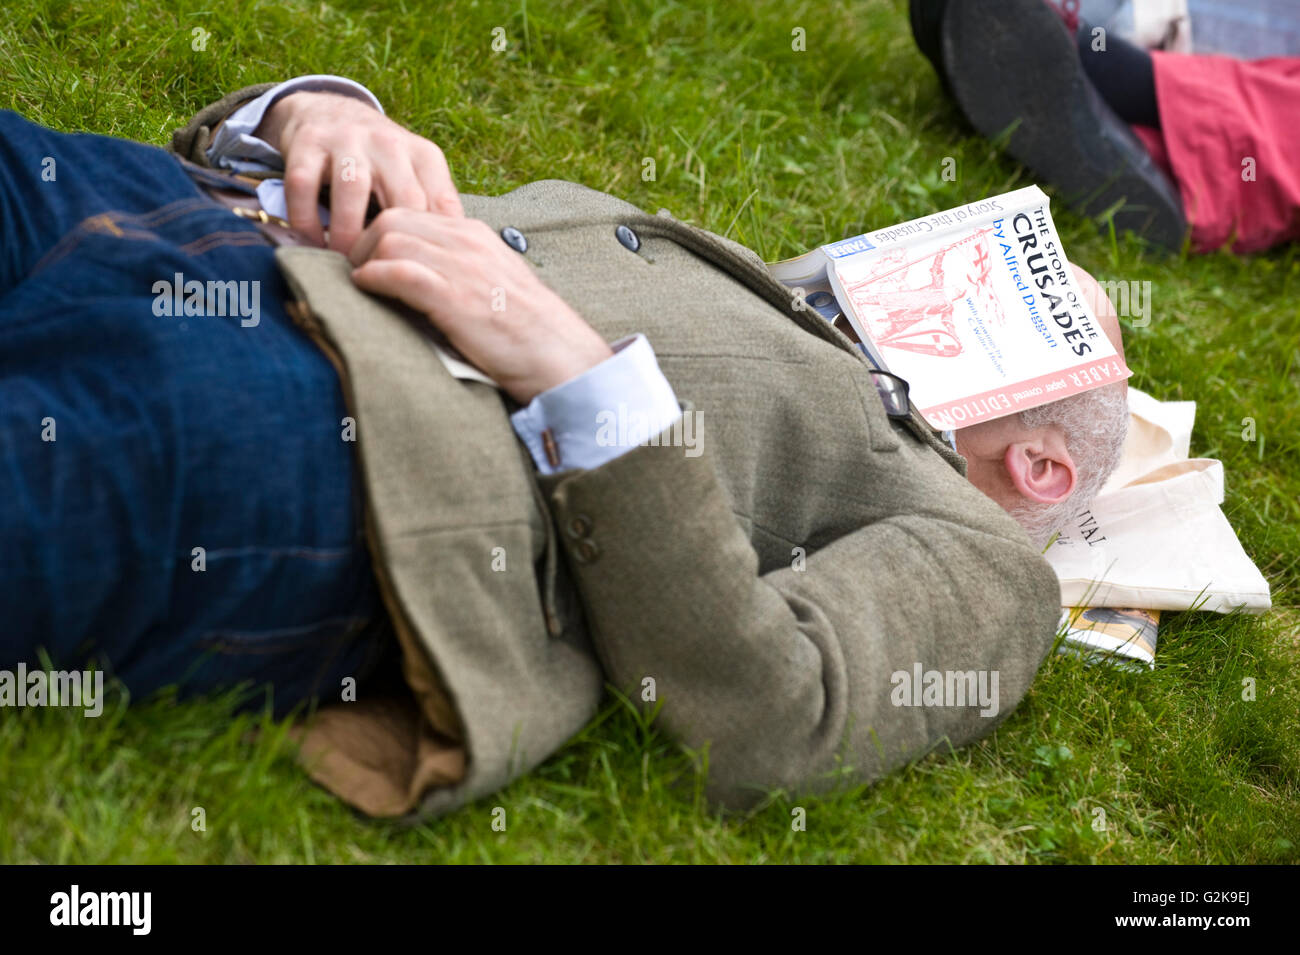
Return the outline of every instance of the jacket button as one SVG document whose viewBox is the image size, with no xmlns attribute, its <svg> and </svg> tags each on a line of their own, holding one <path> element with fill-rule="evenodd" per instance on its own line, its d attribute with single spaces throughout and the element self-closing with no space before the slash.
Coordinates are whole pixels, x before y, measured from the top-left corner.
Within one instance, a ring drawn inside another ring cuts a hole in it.
<svg viewBox="0 0 1300 955">
<path fill-rule="evenodd" d="M 568 526 L 568 532 L 571 538 L 576 540 L 587 537 L 590 533 L 592 529 L 592 519 L 584 514 L 580 514 L 571 519 Z"/>
<path fill-rule="evenodd" d="M 520 253 L 526 252 L 528 245 L 527 238 L 516 228 L 507 226 L 501 230 L 500 234 L 502 238 L 511 248 Z"/>
<path fill-rule="evenodd" d="M 615 231 L 616 237 L 621 244 L 630 251 L 635 252 L 639 250 L 641 243 L 639 238 L 635 232 L 630 228 L 624 225 L 618 225 Z"/>
<path fill-rule="evenodd" d="M 600 553 L 599 548 L 595 541 L 588 537 L 584 537 L 577 540 L 573 546 L 573 553 L 580 563 L 590 563 L 596 560 Z"/>
</svg>

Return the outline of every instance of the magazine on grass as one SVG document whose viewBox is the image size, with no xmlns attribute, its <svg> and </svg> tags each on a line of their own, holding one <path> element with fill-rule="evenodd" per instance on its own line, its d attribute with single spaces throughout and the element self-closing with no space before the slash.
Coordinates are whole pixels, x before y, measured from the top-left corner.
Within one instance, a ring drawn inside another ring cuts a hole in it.
<svg viewBox="0 0 1300 955">
<path fill-rule="evenodd" d="M 1074 607 L 1063 610 L 1061 623 L 1065 632 L 1057 652 L 1076 656 L 1088 663 L 1104 663 L 1123 669 L 1140 670 L 1153 669 L 1160 614 L 1159 610 L 1099 607 Z"/>
<path fill-rule="evenodd" d="M 768 266 L 774 277 L 795 291 L 801 302 L 831 321 L 843 314 L 875 366 L 908 380 L 913 402 L 929 424 L 942 432 L 1005 416 L 1129 377 L 1131 373 L 1106 336 L 1074 278 L 1051 217 L 1048 198 L 1037 186 L 1032 186 L 819 247 L 806 254 Z"/>
</svg>

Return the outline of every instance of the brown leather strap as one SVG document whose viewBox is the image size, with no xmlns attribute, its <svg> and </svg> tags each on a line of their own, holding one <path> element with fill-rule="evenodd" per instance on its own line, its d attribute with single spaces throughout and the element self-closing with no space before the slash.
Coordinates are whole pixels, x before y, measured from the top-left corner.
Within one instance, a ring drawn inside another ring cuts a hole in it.
<svg viewBox="0 0 1300 955">
<path fill-rule="evenodd" d="M 311 246 L 322 247 L 320 243 L 313 242 L 292 228 L 286 220 L 270 215 L 263 209 L 257 195 L 219 187 L 208 183 L 201 183 L 202 187 L 207 194 L 238 216 L 254 222 L 266 237 L 276 246 Z"/>
</svg>

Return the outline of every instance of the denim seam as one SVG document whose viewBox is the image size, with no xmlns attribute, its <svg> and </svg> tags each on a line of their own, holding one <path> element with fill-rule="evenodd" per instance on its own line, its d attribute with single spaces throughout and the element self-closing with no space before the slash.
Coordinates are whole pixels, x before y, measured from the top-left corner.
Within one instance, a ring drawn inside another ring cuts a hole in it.
<svg viewBox="0 0 1300 955">
<path fill-rule="evenodd" d="M 96 235 L 107 236 L 121 240 L 168 242 L 155 232 L 129 228 L 133 226 L 154 229 L 184 215 L 224 208 L 205 199 L 179 201 L 159 208 L 150 213 L 140 215 L 109 211 L 89 217 L 72 228 L 28 273 L 29 278 L 61 261 L 78 248 L 85 238 Z M 204 233 L 185 244 L 177 246 L 178 250 L 193 255 L 203 254 L 214 249 L 228 246 L 271 245 L 259 229 L 237 231 L 219 230 Z M 151 222 L 150 217 L 165 211 L 168 213 Z M 225 237 L 215 242 L 210 240 Z M 171 208 L 180 205 L 185 208 Z"/>
<path fill-rule="evenodd" d="M 323 627 L 340 628 L 345 635 L 360 630 L 370 622 L 368 617 L 352 615 L 325 618 L 309 624 L 268 630 L 212 630 L 199 634 L 196 638 L 196 644 L 205 649 L 228 655 L 275 655 L 288 653 L 310 646 L 319 646 L 322 639 L 320 632 Z"/>
</svg>

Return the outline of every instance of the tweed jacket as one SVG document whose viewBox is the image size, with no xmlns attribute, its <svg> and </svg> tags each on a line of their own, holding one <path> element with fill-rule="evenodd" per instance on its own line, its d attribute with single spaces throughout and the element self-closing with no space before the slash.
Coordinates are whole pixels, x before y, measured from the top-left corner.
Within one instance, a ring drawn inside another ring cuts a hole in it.
<svg viewBox="0 0 1300 955">
<path fill-rule="evenodd" d="M 964 479 L 964 463 L 919 417 L 888 418 L 863 357 L 850 340 L 810 310 L 800 310 L 755 254 L 730 240 L 570 182 L 547 179 L 495 197 L 463 195 L 465 214 L 526 235 L 526 258 L 540 277 L 609 341 L 644 332 L 697 430 L 695 448 L 649 443 L 597 468 L 540 477 L 510 425 L 508 400 L 490 385 L 453 378 L 433 352 L 424 323 L 355 288 L 344 256 L 322 249 L 283 246 L 276 255 L 295 297 L 289 312 L 334 361 L 356 429 L 372 556 L 403 651 L 409 698 L 325 704 L 303 732 L 303 758 L 315 778 L 369 814 L 423 817 L 494 792 L 556 751 L 596 713 L 608 686 L 619 689 L 692 750 L 707 756 L 706 794 L 724 806 L 743 808 L 773 789 L 804 792 L 873 779 L 944 742 L 957 746 L 986 735 L 1023 698 L 1055 635 L 1060 592 L 1053 572 L 1013 519 Z M 213 126 L 266 86 L 236 92 L 198 114 L 173 140 L 174 151 L 202 165 Z M 912 692 L 931 673 L 996 675 L 996 705 Z M 633 229 L 641 245 L 633 252 L 614 236 L 619 225 Z"/>
</svg>

